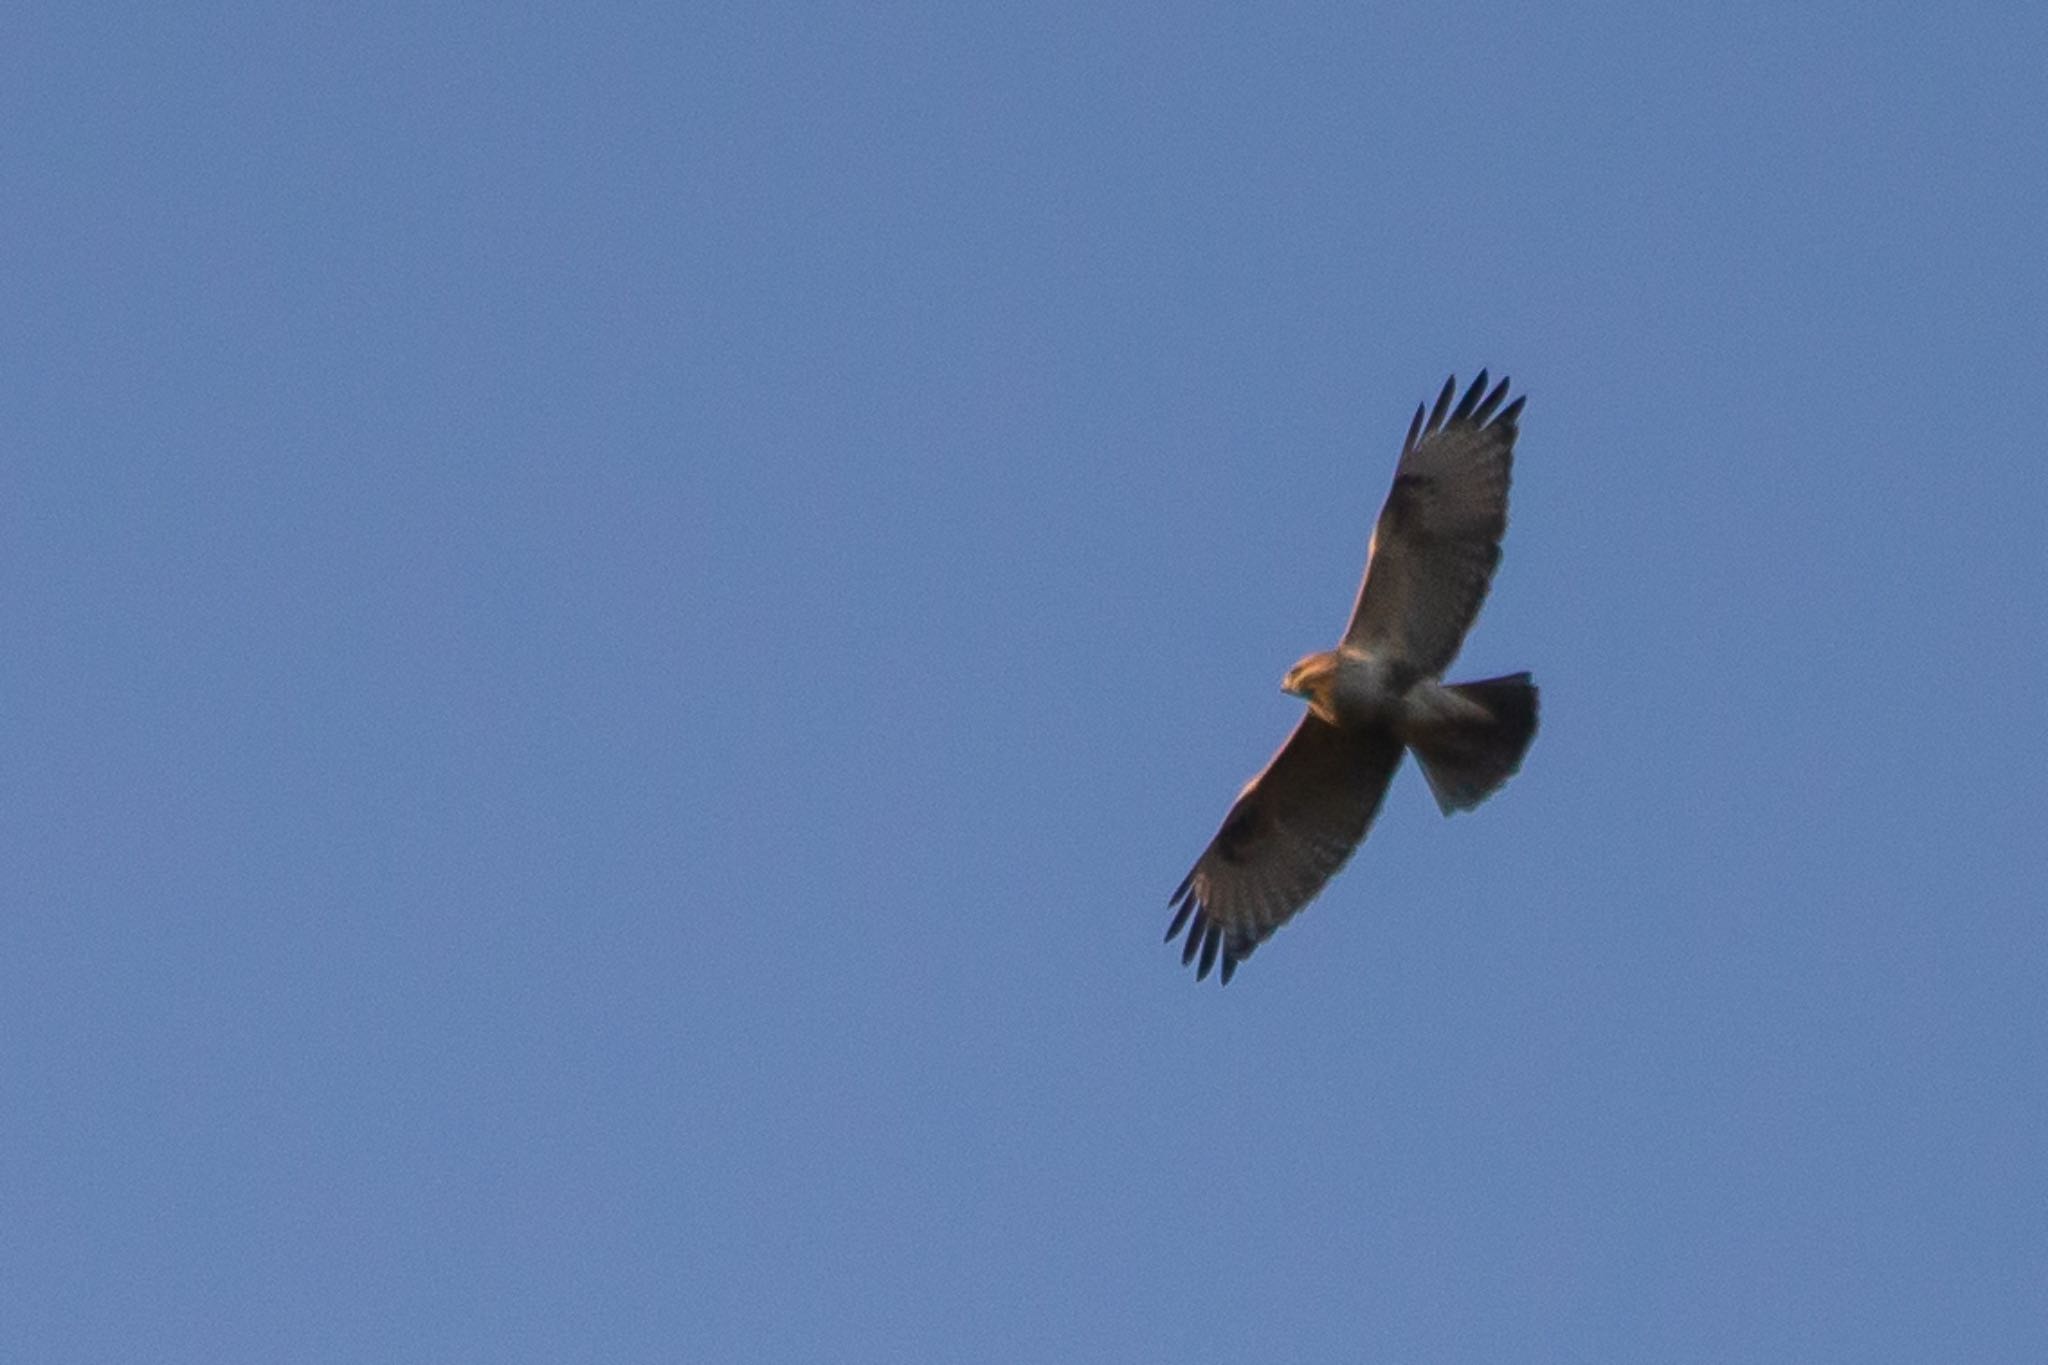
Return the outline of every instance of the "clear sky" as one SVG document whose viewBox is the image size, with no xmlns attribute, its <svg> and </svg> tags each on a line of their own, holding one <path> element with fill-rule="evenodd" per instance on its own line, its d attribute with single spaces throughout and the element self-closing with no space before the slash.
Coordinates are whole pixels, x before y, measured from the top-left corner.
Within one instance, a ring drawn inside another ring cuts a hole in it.
<svg viewBox="0 0 2048 1365">
<path fill-rule="evenodd" d="M 2048 354 L 2048 11 L 2039 5 L 242 5 L 17 7 L 0 37 L 0 1358 L 24 1361 L 2048 1360 L 2048 545 L 2041 396 Z M 1280 674 L 1338 635 L 1412 405 L 1484 365 L 1528 394 L 1503 571 L 1454 677 L 1533 669 L 1544 721 L 1522 774 L 1479 812 L 1444 821 L 1410 766 L 1351 867 L 1219 991 L 1162 946 L 1167 896 L 1299 711 Z"/>
</svg>

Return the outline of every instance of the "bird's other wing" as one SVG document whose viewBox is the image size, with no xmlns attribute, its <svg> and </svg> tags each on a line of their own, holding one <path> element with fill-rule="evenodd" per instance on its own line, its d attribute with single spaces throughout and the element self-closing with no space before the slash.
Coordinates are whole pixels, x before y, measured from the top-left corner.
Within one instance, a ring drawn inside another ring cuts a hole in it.
<svg viewBox="0 0 2048 1365">
<path fill-rule="evenodd" d="M 1176 912 L 1165 938 L 1169 941 L 1186 928 L 1183 963 L 1199 959 L 1197 978 L 1205 977 L 1221 955 L 1223 983 L 1229 981 L 1238 963 L 1272 932 L 1311 901 L 1363 839 L 1400 762 L 1403 745 L 1386 730 L 1374 727 L 1339 730 L 1310 712 L 1261 772 L 1241 792 L 1210 844 L 1170 900 Z"/>
<path fill-rule="evenodd" d="M 1456 376 L 1447 381 L 1432 411 L 1417 407 L 1391 488 L 1375 526 L 1367 566 L 1343 643 L 1410 663 L 1422 676 L 1439 676 L 1451 663 L 1482 604 L 1501 554 L 1518 420 L 1525 397 L 1500 407 L 1510 385 L 1506 378 L 1489 391 L 1484 370 L 1454 407 Z"/>
</svg>

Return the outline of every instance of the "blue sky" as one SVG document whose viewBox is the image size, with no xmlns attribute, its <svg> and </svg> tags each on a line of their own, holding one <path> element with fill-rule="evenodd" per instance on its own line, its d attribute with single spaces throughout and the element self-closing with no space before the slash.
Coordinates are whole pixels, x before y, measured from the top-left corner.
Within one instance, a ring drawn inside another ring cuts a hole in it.
<svg viewBox="0 0 2048 1365">
<path fill-rule="evenodd" d="M 2037 1360 L 2048 1357 L 2048 842 L 2042 838 L 2048 499 L 2038 398 L 2048 363 L 2048 20 L 2039 6 L 240 6 L 31 7 L 0 22 L 0 626 L 0 1357 L 25 1360 Z M 1534 670 L 1545 720 L 1522 774 L 1478 813 L 1443 821 L 1411 767 L 1348 871 L 1219 991 L 1161 947 L 1166 897 L 1298 712 L 1279 675 L 1337 636 L 1412 404 L 1484 364 L 1529 394 L 1504 569 L 1454 676 Z"/>
</svg>

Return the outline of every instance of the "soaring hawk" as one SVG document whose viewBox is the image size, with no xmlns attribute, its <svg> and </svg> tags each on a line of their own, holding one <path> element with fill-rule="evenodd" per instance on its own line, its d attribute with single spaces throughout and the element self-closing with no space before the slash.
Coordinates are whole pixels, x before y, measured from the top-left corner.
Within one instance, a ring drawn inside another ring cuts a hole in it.
<svg viewBox="0 0 2048 1365">
<path fill-rule="evenodd" d="M 1268 764 L 1240 793 L 1215 836 L 1170 900 L 1169 942 L 1186 928 L 1183 963 L 1199 960 L 1198 980 L 1221 959 L 1223 983 L 1269 934 L 1309 903 L 1362 842 L 1405 751 L 1412 749 L 1444 814 L 1477 806 L 1517 771 L 1537 726 L 1538 692 L 1527 672 L 1451 686 L 1440 681 L 1480 609 L 1501 554 L 1517 424 L 1525 398 L 1501 406 L 1510 386 L 1506 378 L 1489 391 L 1484 370 L 1454 406 L 1456 378 L 1448 379 L 1433 407 L 1418 406 L 1372 537 L 1366 568 L 1347 629 L 1336 649 L 1307 655 L 1287 672 L 1281 688 L 1307 702 L 1307 713 Z"/>
</svg>

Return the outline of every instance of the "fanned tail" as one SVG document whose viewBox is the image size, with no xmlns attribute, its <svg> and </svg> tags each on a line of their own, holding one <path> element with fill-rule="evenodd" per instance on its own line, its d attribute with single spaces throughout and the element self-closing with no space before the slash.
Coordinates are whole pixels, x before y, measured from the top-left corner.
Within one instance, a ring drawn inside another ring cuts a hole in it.
<svg viewBox="0 0 2048 1365">
<path fill-rule="evenodd" d="M 1448 686 L 1443 690 L 1477 706 L 1483 715 L 1463 716 L 1418 730 L 1406 736 L 1441 810 L 1447 815 L 1479 805 L 1518 770 L 1538 725 L 1538 690 L 1527 672 L 1481 681 Z"/>
</svg>

